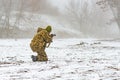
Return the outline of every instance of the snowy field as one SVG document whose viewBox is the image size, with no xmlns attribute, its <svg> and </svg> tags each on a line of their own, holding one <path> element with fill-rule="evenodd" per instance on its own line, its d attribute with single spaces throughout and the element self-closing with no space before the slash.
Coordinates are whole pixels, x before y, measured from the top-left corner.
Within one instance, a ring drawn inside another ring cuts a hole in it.
<svg viewBox="0 0 120 80">
<path fill-rule="evenodd" d="M 54 41 L 49 48 L 46 49 L 46 50 L 49 60 L 48 62 L 32 62 L 30 56 L 32 55 L 36 55 L 36 53 L 33 53 L 29 47 L 30 39 L 20 39 L 16 40 L 10 39 L 1 39 L 0 42 L 0 80 L 120 80 L 120 40 L 104 40 L 84 39 L 55 39 Z"/>
</svg>

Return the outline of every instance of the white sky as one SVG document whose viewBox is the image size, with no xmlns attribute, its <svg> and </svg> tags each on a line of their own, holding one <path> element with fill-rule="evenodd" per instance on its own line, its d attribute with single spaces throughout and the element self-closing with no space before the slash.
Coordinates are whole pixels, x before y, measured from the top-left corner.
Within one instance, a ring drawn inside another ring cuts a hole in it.
<svg viewBox="0 0 120 80">
<path fill-rule="evenodd" d="M 72 0 L 49 0 L 49 2 L 53 4 L 53 5 L 57 7 L 61 10 L 64 10 L 64 8 L 68 3 L 68 2 Z M 79 0 L 81 1 L 85 1 L 89 3 L 90 4 L 91 4 L 91 0 Z M 78 0 L 73 0 L 76 1 Z M 92 0 L 92 2 L 93 2 L 93 1 Z"/>
<path fill-rule="evenodd" d="M 50 0 L 50 2 L 56 6 L 61 6 L 67 3 L 69 0 Z"/>
<path fill-rule="evenodd" d="M 51 0 L 48 2 L 50 2 L 55 6 L 59 8 L 61 10 L 63 10 L 66 4 L 67 4 L 69 0 Z"/>
</svg>

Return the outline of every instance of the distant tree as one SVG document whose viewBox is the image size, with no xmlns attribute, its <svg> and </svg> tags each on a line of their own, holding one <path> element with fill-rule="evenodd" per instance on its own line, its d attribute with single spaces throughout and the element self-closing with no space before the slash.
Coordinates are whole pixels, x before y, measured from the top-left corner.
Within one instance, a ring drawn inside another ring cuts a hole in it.
<svg viewBox="0 0 120 80">
<path fill-rule="evenodd" d="M 5 28 L 6 26 L 6 31 L 7 37 L 9 37 L 10 29 L 10 18 L 11 12 L 12 0 L 2 0 L 3 5 L 4 9 L 4 18 L 5 16 L 4 23 Z"/>
<path fill-rule="evenodd" d="M 107 9 L 109 6 L 111 10 L 113 13 L 114 17 L 115 18 L 111 20 L 111 22 L 112 24 L 112 21 L 116 21 L 118 25 L 118 26 L 120 30 L 120 14 L 119 16 L 120 12 L 120 0 L 100 0 L 96 3 L 102 8 L 100 9 L 107 10 Z"/>
<path fill-rule="evenodd" d="M 70 22 L 71 20 L 71 24 L 76 24 L 80 26 L 79 28 L 78 26 L 79 31 L 82 27 L 83 25 L 84 27 L 85 22 L 86 24 L 89 17 L 87 16 L 89 16 L 88 3 L 86 2 L 82 2 L 78 0 L 74 0 L 76 1 L 70 1 L 68 5 L 67 7 L 66 5 L 66 14 L 67 12 L 66 17 L 67 17 Z"/>
<path fill-rule="evenodd" d="M 24 13 L 23 15 L 24 11 L 24 7 L 25 3 L 24 5 L 24 0 L 18 0 L 18 4 L 19 3 L 17 7 L 16 5 L 17 9 L 16 16 L 16 20 L 14 24 L 15 28 L 18 24 L 19 25 L 21 19 L 23 19 Z"/>
<path fill-rule="evenodd" d="M 92 34 L 93 36 L 93 34 L 96 35 L 98 33 L 99 34 L 100 34 L 102 33 L 99 31 L 104 29 L 106 24 L 105 25 L 105 20 L 106 16 L 101 12 L 103 11 L 98 10 L 97 5 L 96 7 L 96 3 L 95 1 L 91 1 L 91 4 L 84 0 L 71 0 L 66 7 L 66 12 L 64 13 L 66 13 L 65 17 L 69 23 L 70 25 L 71 23 L 71 28 L 75 28 L 84 34 L 88 35 Z M 96 31 L 97 29 L 98 31 L 97 33 Z M 77 27 L 72 27 L 75 26 Z M 94 34 L 95 33 L 96 33 L 96 34 Z"/>
<path fill-rule="evenodd" d="M 0 27 L 3 27 L 1 28 L 0 29 L 5 28 L 6 31 L 4 31 L 5 35 L 5 36 L 10 37 L 12 37 L 10 36 L 16 34 L 17 31 L 13 31 L 15 30 L 21 26 L 21 22 L 23 25 L 27 25 L 25 24 L 29 25 L 24 27 L 31 28 L 35 27 L 35 25 L 31 25 L 33 24 L 31 23 L 36 24 L 39 22 L 40 24 L 40 22 L 35 20 L 38 20 L 34 18 L 38 18 L 39 19 L 42 14 L 46 15 L 55 16 L 53 15 L 58 13 L 58 9 L 57 11 L 56 7 L 52 6 L 49 2 L 49 0 L 28 0 L 30 1 L 22 0 L 0 0 Z"/>
</svg>

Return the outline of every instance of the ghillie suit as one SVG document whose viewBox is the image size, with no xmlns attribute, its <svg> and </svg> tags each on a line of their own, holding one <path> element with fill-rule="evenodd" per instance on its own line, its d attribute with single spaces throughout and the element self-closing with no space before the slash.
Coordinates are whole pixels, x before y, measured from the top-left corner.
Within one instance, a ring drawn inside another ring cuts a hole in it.
<svg viewBox="0 0 120 80">
<path fill-rule="evenodd" d="M 37 52 L 37 56 L 35 57 L 36 56 L 31 56 L 34 62 L 35 61 L 48 61 L 48 58 L 46 54 L 45 50 L 47 43 L 51 43 L 52 41 L 52 36 L 50 35 L 51 29 L 52 31 L 51 26 L 47 26 L 46 29 L 38 28 L 36 35 L 35 35 L 31 41 L 30 46 L 33 52 Z"/>
</svg>

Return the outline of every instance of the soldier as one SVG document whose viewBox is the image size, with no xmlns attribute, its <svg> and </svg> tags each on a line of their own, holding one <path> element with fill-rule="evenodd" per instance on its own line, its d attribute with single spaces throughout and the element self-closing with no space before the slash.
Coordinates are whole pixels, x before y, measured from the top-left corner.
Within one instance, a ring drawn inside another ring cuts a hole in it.
<svg viewBox="0 0 120 80">
<path fill-rule="evenodd" d="M 30 46 L 33 52 L 37 52 L 37 56 L 33 56 L 33 54 L 31 57 L 33 61 L 48 61 L 48 58 L 46 54 L 45 50 L 47 43 L 51 43 L 52 41 L 52 35 L 51 37 L 50 33 L 52 30 L 51 26 L 47 26 L 46 29 L 38 28 L 36 35 L 35 35 L 31 41 Z"/>
</svg>

